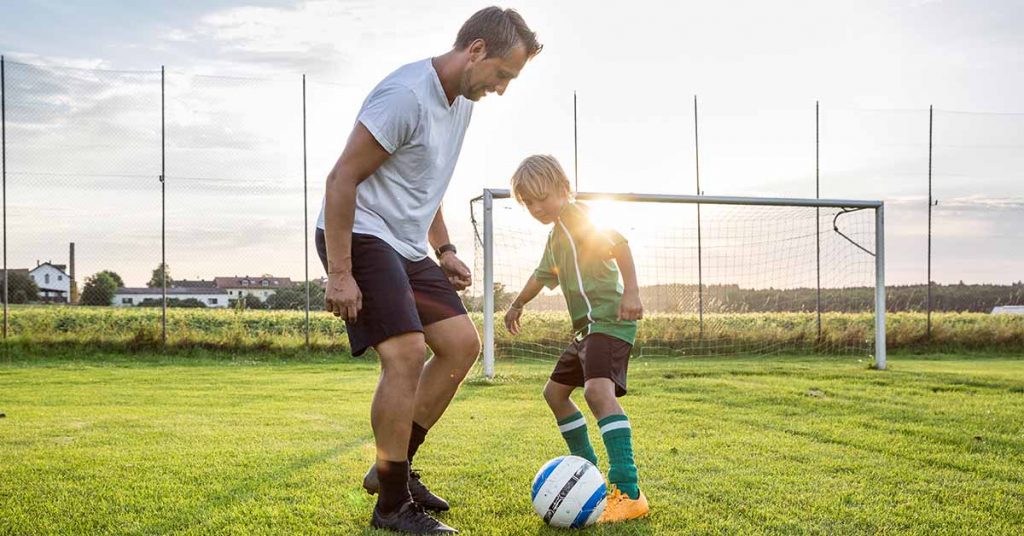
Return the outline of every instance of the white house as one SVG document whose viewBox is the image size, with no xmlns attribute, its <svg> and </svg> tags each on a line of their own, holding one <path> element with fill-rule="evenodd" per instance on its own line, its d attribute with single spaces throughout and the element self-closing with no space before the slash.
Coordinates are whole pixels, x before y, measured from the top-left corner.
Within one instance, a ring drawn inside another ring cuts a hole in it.
<svg viewBox="0 0 1024 536">
<path fill-rule="evenodd" d="M 66 271 L 66 265 L 53 264 L 49 262 L 38 264 L 37 262 L 37 267 L 29 271 L 29 276 L 36 284 L 39 289 L 39 296 L 42 301 L 64 303 L 69 302 L 70 290 L 70 277 Z"/>
<path fill-rule="evenodd" d="M 285 277 L 281 278 L 268 276 L 254 277 L 247 276 L 241 277 L 215 277 L 214 282 L 216 287 L 227 291 L 233 300 L 248 295 L 254 295 L 264 301 L 279 289 L 284 288 L 290 288 L 295 285 L 290 278 Z"/>
<path fill-rule="evenodd" d="M 992 314 L 1015 314 L 1024 315 L 1024 305 L 1009 305 L 1007 306 L 997 306 L 992 309 Z"/>
<path fill-rule="evenodd" d="M 168 298 L 176 298 L 182 300 L 192 298 L 196 299 L 212 308 L 224 308 L 229 306 L 229 296 L 226 290 L 214 288 L 183 288 L 173 287 L 166 290 Z M 147 299 L 163 300 L 162 288 L 117 288 L 112 301 L 112 306 L 125 307 L 136 306 Z"/>
</svg>

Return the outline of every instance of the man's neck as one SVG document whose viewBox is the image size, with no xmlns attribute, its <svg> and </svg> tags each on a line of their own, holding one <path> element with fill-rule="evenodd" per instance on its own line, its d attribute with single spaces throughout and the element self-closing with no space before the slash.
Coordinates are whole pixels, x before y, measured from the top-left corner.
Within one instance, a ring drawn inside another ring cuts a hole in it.
<svg viewBox="0 0 1024 536">
<path fill-rule="evenodd" d="M 449 104 L 450 106 L 459 94 L 460 88 L 461 74 L 466 60 L 454 49 L 442 55 L 432 58 L 432 64 L 439 78 Z"/>
</svg>

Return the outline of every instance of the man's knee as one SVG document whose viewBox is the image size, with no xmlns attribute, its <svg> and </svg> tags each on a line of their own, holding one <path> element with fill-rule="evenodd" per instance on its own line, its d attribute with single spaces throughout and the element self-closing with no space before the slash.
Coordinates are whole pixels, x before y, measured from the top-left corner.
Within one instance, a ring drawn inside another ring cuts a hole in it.
<svg viewBox="0 0 1024 536">
<path fill-rule="evenodd" d="M 411 332 L 392 337 L 377 345 L 376 349 L 380 357 L 382 371 L 386 374 L 414 378 L 418 378 L 422 370 L 426 357 L 426 344 L 423 334 L 419 332 Z"/>
<path fill-rule="evenodd" d="M 452 330 L 436 349 L 434 348 L 436 354 L 442 356 L 446 359 L 453 359 L 453 365 L 469 368 L 475 362 L 480 353 L 482 346 L 479 336 L 472 324 L 468 322 L 460 329 Z"/>
</svg>

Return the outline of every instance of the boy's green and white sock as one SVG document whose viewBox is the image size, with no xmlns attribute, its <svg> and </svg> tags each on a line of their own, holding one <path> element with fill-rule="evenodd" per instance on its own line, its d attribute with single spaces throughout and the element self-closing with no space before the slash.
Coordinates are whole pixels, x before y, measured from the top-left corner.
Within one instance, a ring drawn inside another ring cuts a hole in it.
<svg viewBox="0 0 1024 536">
<path fill-rule="evenodd" d="M 635 500 L 639 497 L 638 478 L 638 473 L 633 454 L 630 423 L 626 415 L 610 415 L 598 421 L 603 440 L 607 451 L 610 463 L 610 469 L 608 475 L 609 482 L 614 485 L 623 493 Z"/>
<path fill-rule="evenodd" d="M 591 444 L 587 430 L 586 422 L 582 413 L 578 411 L 572 415 L 557 421 L 559 429 L 569 448 L 571 454 L 577 456 L 584 458 L 596 465 L 597 463 L 597 456 Z"/>
</svg>

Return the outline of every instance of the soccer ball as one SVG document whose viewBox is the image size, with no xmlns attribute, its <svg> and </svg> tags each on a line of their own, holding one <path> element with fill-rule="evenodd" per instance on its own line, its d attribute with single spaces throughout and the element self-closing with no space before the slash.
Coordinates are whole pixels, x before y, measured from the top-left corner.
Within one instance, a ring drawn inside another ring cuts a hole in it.
<svg viewBox="0 0 1024 536">
<path fill-rule="evenodd" d="M 562 456 L 549 461 L 542 466 L 533 480 L 531 497 L 535 510 L 548 525 L 561 528 L 580 528 L 594 524 L 605 509 L 607 491 L 604 478 L 600 470 L 586 459 L 575 456 Z"/>
</svg>

